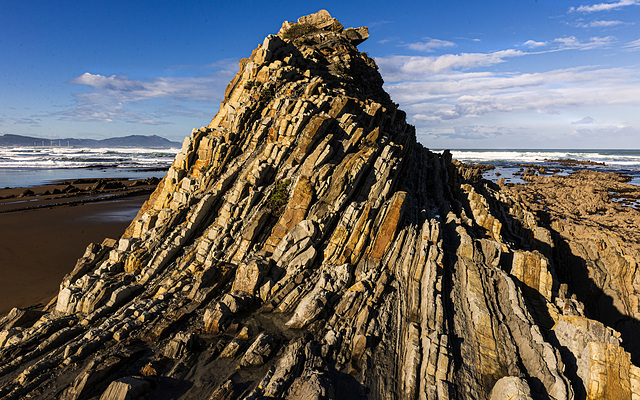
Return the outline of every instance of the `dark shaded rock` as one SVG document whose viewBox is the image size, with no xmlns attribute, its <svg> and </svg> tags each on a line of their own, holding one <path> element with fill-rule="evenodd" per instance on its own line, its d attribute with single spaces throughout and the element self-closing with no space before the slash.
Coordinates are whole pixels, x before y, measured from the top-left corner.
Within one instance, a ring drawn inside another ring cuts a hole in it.
<svg viewBox="0 0 640 400">
<path fill-rule="evenodd" d="M 240 361 L 240 365 L 245 367 L 252 366 L 258 366 L 264 364 L 274 352 L 278 345 L 278 340 L 276 337 L 263 333 L 261 333 L 249 347 Z"/>
<path fill-rule="evenodd" d="M 19 197 L 27 197 L 34 196 L 35 194 L 32 190 L 28 189 L 26 189 L 20 193 Z"/>
<path fill-rule="evenodd" d="M 112 382 L 100 398 L 100 400 L 144 400 L 149 399 L 149 394 L 151 386 L 149 382 L 143 379 L 134 377 L 125 377 Z"/>
</svg>

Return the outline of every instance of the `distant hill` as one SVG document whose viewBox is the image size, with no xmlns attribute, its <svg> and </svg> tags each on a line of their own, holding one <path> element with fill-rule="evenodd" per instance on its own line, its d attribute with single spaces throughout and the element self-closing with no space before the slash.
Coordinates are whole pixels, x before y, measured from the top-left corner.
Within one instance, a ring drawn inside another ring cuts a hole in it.
<svg viewBox="0 0 640 400">
<path fill-rule="evenodd" d="M 9 134 L 0 135 L 0 147 L 5 146 L 58 146 L 87 147 L 92 148 L 105 147 L 109 148 L 120 147 L 164 148 L 181 148 L 181 143 L 168 140 L 156 135 L 147 136 L 141 135 L 132 135 L 121 137 L 117 137 L 99 140 L 93 139 L 82 139 L 72 138 L 54 139 L 33 137 Z"/>
</svg>

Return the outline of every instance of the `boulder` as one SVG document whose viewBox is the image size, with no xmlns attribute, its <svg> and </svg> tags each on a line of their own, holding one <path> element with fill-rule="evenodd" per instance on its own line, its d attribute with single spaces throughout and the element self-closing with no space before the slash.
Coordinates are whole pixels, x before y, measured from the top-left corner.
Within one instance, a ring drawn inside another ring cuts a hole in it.
<svg viewBox="0 0 640 400">
<path fill-rule="evenodd" d="M 522 378 L 509 376 L 511 377 L 504 377 L 498 380 L 491 391 L 489 399 L 492 400 L 533 400 L 533 398 L 528 383 Z"/>
<path fill-rule="evenodd" d="M 358 45 L 366 40 L 369 36 L 369 32 L 367 27 L 359 27 L 357 28 L 349 28 L 345 29 L 343 33 L 346 38 L 354 45 Z"/>
<path fill-rule="evenodd" d="M 254 341 L 247 350 L 239 363 L 242 367 L 257 366 L 264 364 L 274 352 L 278 345 L 278 339 L 274 336 L 263 333 L 261 333 Z"/>
<path fill-rule="evenodd" d="M 253 256 L 241 262 L 237 268 L 236 273 L 232 287 L 232 291 L 240 291 L 252 295 L 256 294 L 256 291 L 264 278 L 271 268 L 271 264 L 263 258 L 258 256 Z"/>
<path fill-rule="evenodd" d="M 149 399 L 149 393 L 152 385 L 147 381 L 141 378 L 135 377 L 125 377 L 112 382 L 101 396 L 99 400 L 145 400 Z"/>
<path fill-rule="evenodd" d="M 194 347 L 197 340 L 197 336 L 193 333 L 185 332 L 178 332 L 173 338 L 167 345 L 164 351 L 164 356 L 168 358 L 176 359 L 180 358 Z"/>
</svg>

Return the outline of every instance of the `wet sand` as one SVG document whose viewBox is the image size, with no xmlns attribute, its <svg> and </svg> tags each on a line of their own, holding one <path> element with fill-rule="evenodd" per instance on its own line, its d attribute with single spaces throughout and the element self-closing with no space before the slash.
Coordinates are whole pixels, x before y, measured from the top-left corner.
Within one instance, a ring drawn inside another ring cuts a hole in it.
<svg viewBox="0 0 640 400">
<path fill-rule="evenodd" d="M 27 189 L 0 189 L 0 315 L 4 315 L 14 307 L 26 307 L 38 304 L 43 306 L 56 296 L 63 277 L 74 268 L 76 262 L 83 254 L 87 245 L 93 242 L 101 243 L 105 238 L 119 238 L 149 195 L 154 185 L 124 185 L 118 189 L 111 189 L 107 191 L 91 190 L 80 191 L 70 196 L 36 195 L 47 190 L 51 191 L 50 187 L 29 188 L 35 195 L 13 197 Z"/>
</svg>

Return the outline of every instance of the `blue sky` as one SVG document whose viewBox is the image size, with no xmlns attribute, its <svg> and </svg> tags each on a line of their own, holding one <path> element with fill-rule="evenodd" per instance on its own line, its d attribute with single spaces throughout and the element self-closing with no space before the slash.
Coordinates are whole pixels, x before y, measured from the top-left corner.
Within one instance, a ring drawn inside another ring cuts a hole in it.
<svg viewBox="0 0 640 400">
<path fill-rule="evenodd" d="M 248 57 L 265 36 L 278 31 L 282 23 L 325 8 L 346 26 L 369 26 L 370 38 L 358 47 L 377 60 L 387 90 L 417 128 L 419 142 L 431 148 L 640 148 L 640 0 L 605 1 L 531 0 L 478 2 L 469 0 L 398 2 L 382 1 L 296 2 L 131 1 L 0 0 L 0 132 L 56 138 L 71 137 L 101 138 L 134 134 L 156 134 L 179 141 L 195 127 L 206 125 L 217 112 L 225 86 L 238 70 L 237 59 Z"/>
</svg>

